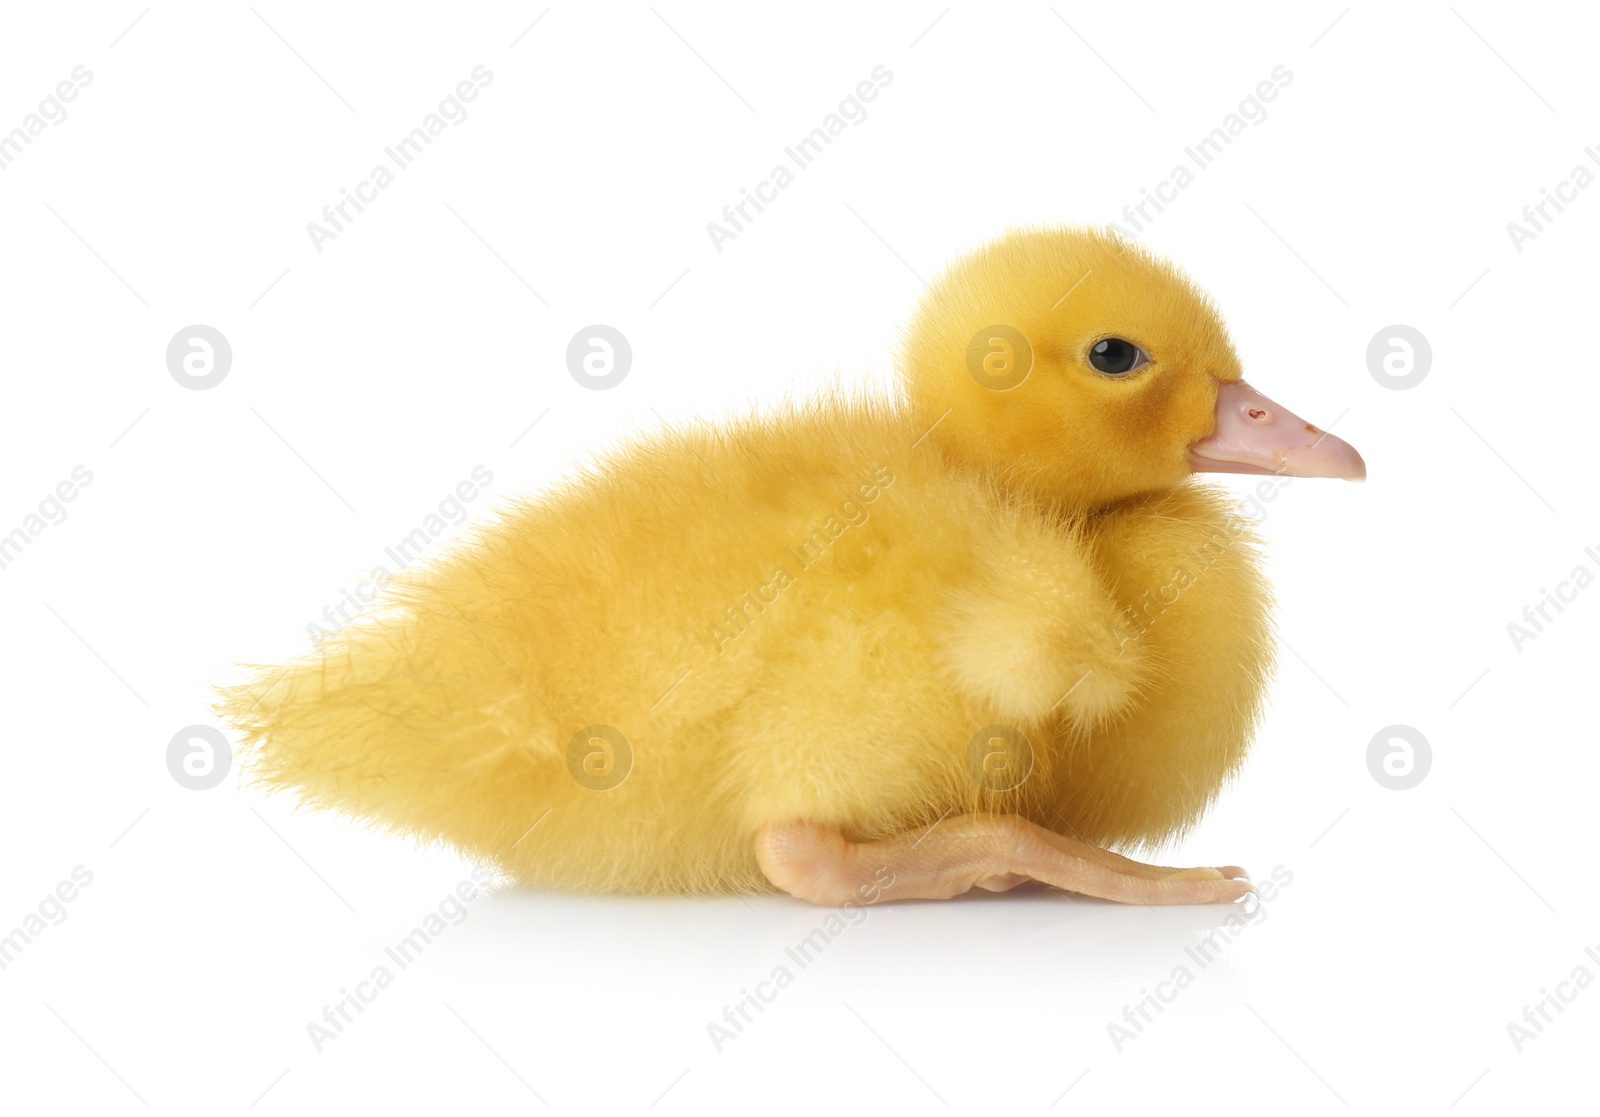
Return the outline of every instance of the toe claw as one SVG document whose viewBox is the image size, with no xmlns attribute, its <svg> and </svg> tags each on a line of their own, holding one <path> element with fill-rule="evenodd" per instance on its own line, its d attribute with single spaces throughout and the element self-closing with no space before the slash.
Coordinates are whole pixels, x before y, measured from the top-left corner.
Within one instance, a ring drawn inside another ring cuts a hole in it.
<svg viewBox="0 0 1600 1117">
<path fill-rule="evenodd" d="M 1244 915 L 1252 916 L 1259 910 L 1261 902 L 1259 894 L 1253 885 L 1246 882 L 1249 886 L 1231 901 L 1240 906 Z"/>
</svg>

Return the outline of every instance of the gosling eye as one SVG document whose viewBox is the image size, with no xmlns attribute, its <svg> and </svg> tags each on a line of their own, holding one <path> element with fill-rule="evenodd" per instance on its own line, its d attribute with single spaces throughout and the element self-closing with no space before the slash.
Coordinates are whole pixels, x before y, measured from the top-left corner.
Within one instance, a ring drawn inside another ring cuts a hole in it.
<svg viewBox="0 0 1600 1117">
<path fill-rule="evenodd" d="M 1093 344 L 1088 354 L 1089 363 L 1097 370 L 1107 375 L 1120 376 L 1142 367 L 1150 362 L 1149 356 L 1141 349 L 1131 342 L 1119 337 L 1107 337 Z"/>
</svg>

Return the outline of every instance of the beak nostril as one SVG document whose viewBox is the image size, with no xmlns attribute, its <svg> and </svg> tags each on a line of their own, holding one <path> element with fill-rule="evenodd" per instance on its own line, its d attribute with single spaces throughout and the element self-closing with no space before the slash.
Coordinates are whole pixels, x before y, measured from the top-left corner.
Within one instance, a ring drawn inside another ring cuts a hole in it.
<svg viewBox="0 0 1600 1117">
<path fill-rule="evenodd" d="M 1257 421 L 1265 421 L 1268 417 L 1268 411 L 1258 408 L 1249 408 L 1246 413 L 1250 419 Z"/>
</svg>

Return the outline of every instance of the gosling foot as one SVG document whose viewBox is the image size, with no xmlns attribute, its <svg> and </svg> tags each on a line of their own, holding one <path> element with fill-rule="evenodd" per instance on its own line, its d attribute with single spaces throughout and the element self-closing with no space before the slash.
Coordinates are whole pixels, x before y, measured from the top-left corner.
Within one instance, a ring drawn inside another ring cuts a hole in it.
<svg viewBox="0 0 1600 1117">
<path fill-rule="evenodd" d="M 775 886 L 798 898 L 825 906 L 907 899 L 946 899 L 976 888 L 1003 892 L 1031 880 L 1069 891 L 1113 901 L 1151 905 L 1239 902 L 1257 891 L 1237 866 L 1180 869 L 1146 864 L 1051 831 L 1016 816 L 975 814 L 945 819 L 925 832 L 903 834 L 875 842 L 848 842 L 837 827 L 800 820 L 766 825 L 757 835 L 755 852 L 762 871 Z"/>
</svg>

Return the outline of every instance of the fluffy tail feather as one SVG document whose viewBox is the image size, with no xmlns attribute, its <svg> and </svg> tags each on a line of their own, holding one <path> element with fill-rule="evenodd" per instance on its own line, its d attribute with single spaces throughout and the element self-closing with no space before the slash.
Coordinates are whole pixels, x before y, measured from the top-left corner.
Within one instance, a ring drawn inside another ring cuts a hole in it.
<svg viewBox="0 0 1600 1117">
<path fill-rule="evenodd" d="M 507 849 L 528 825 L 522 806 L 533 800 L 542 769 L 558 764 L 553 721 L 517 668 L 518 648 L 495 649 L 491 618 L 470 618 L 444 597 L 413 600 L 330 636 L 319 650 L 277 667 L 250 667 L 246 682 L 219 688 L 215 711 L 240 734 L 244 765 L 255 781 L 272 789 L 293 789 L 303 801 L 372 821 L 391 830 L 447 840 L 467 850 L 492 855 Z"/>
</svg>

